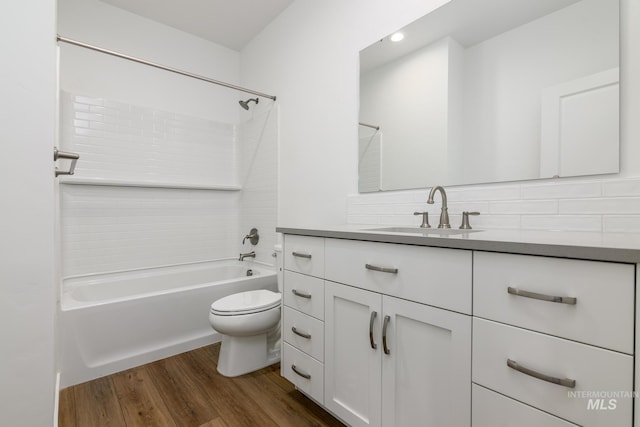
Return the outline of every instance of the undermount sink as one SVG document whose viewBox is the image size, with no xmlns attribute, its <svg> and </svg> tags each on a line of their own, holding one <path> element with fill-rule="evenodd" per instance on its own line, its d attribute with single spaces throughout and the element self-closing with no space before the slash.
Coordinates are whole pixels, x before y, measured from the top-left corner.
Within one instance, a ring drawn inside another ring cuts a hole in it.
<svg viewBox="0 0 640 427">
<path fill-rule="evenodd" d="M 448 229 L 430 228 L 408 227 L 382 227 L 380 228 L 371 228 L 366 230 L 369 231 L 389 232 L 404 233 L 408 233 L 422 235 L 442 235 L 440 236 L 465 234 L 484 231 L 485 230 L 467 229 Z"/>
</svg>

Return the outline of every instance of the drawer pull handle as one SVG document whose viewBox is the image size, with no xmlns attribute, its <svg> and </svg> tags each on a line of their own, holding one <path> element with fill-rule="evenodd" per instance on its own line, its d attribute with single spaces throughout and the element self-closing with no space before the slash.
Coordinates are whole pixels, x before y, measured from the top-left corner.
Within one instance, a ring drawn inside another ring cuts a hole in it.
<svg viewBox="0 0 640 427">
<path fill-rule="evenodd" d="M 312 295 L 305 293 L 300 292 L 295 289 L 292 289 L 292 293 L 297 296 L 302 298 L 311 299 L 312 297 Z"/>
<path fill-rule="evenodd" d="M 395 274 L 399 273 L 397 268 L 393 268 L 381 267 L 369 264 L 365 264 L 366 269 L 375 271 L 387 273 Z"/>
<path fill-rule="evenodd" d="M 310 254 L 293 251 L 292 254 L 292 256 L 301 258 L 310 259 L 312 258 L 312 255 Z"/>
<path fill-rule="evenodd" d="M 369 331 L 369 335 L 370 345 L 373 350 L 377 349 L 377 345 L 374 340 L 373 332 L 374 322 L 377 315 L 377 311 L 372 311 L 370 318 Z"/>
<path fill-rule="evenodd" d="M 306 333 L 298 331 L 295 326 L 294 327 L 293 325 L 291 329 L 293 333 L 299 336 L 307 339 L 311 339 L 311 334 Z"/>
<path fill-rule="evenodd" d="M 529 298 L 545 301 L 557 303 L 561 303 L 571 305 L 576 305 L 578 299 L 574 297 L 568 297 L 548 295 L 527 291 L 522 290 L 509 286 L 507 290 L 509 294 Z"/>
<path fill-rule="evenodd" d="M 297 369 L 296 365 L 292 365 L 291 367 L 293 371 L 294 372 L 298 375 L 306 379 L 311 379 L 311 375 L 307 373 L 305 373 Z"/>
<path fill-rule="evenodd" d="M 383 326 L 382 337 L 384 353 L 388 355 L 390 354 L 390 349 L 388 348 L 387 341 L 387 328 L 390 321 L 390 316 L 386 315 L 384 318 L 383 322 Z"/>
<path fill-rule="evenodd" d="M 507 366 L 517 371 L 541 380 L 570 388 L 575 388 L 576 381 L 572 379 L 566 378 L 563 379 L 546 375 L 530 369 L 523 367 L 513 360 L 507 358 Z"/>
</svg>

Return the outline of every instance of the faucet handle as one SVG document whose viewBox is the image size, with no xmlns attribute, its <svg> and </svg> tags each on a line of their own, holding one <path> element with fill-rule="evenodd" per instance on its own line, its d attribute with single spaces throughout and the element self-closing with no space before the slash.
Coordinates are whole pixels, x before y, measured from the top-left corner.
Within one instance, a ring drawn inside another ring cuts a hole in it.
<svg viewBox="0 0 640 427">
<path fill-rule="evenodd" d="M 252 228 L 249 233 L 243 238 L 242 243 L 244 245 L 247 239 L 249 240 L 252 245 L 256 245 L 258 243 L 259 239 L 258 231 L 256 228 Z"/>
<path fill-rule="evenodd" d="M 475 216 L 480 215 L 480 212 L 475 211 L 473 212 L 464 211 L 463 213 L 462 211 L 462 223 L 459 229 L 472 229 L 469 222 L 469 215 L 471 215 Z"/>
<path fill-rule="evenodd" d="M 420 226 L 420 228 L 431 228 L 431 227 L 428 221 L 428 212 L 424 211 L 426 212 L 414 212 L 414 215 L 422 215 L 422 223 Z"/>
</svg>

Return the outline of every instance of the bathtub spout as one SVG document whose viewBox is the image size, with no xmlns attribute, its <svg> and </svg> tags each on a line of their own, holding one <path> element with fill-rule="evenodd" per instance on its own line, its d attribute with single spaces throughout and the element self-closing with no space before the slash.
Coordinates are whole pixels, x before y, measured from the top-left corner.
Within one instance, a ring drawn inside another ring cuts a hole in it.
<svg viewBox="0 0 640 427">
<path fill-rule="evenodd" d="M 239 256 L 239 260 L 242 261 L 246 258 L 255 258 L 256 254 L 255 255 L 255 251 L 252 251 L 248 253 L 241 253 Z"/>
</svg>

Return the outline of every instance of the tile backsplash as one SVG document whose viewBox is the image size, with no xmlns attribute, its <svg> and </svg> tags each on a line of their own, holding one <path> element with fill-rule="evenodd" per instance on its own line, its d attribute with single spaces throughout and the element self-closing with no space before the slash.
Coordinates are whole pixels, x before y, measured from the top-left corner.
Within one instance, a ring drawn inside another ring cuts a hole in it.
<svg viewBox="0 0 640 427">
<path fill-rule="evenodd" d="M 485 228 L 577 231 L 640 232 L 640 178 L 612 179 L 576 179 L 528 182 L 451 187 L 446 189 L 449 203 L 450 222 L 453 228 L 460 225 L 462 211 L 479 211 L 482 215 L 471 218 L 472 227 Z M 433 206 L 426 203 L 430 188 L 383 193 L 356 194 L 348 197 L 347 217 L 350 224 L 382 224 L 419 225 L 421 219 L 413 216 L 414 211 L 429 211 L 431 226 L 437 226 L 441 207 L 440 196 L 436 195 L 436 202 Z"/>
</svg>

